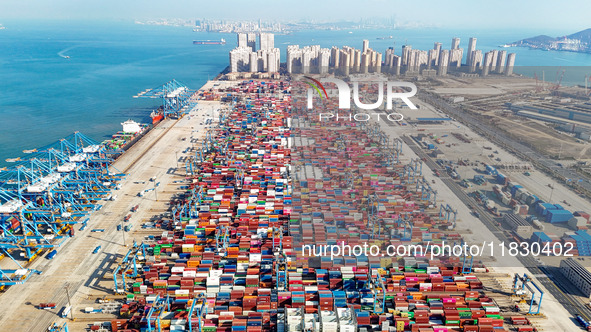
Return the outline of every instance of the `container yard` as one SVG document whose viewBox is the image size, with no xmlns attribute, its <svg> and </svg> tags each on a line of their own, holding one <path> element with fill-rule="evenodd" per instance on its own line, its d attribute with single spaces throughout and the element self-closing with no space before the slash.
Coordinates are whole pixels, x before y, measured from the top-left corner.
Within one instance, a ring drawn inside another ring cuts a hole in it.
<svg viewBox="0 0 591 332">
<path fill-rule="evenodd" d="M 444 242 L 459 243 L 484 235 L 467 232 L 465 207 L 438 183 L 422 160 L 399 138 L 388 137 L 376 124 L 360 126 L 320 124 L 310 115 L 303 115 L 302 103 L 292 99 L 292 86 L 288 81 L 256 80 L 207 87 L 207 98 L 194 110 L 176 120 L 166 119 L 112 164 L 124 173 L 115 200 L 104 200 L 104 209 L 90 216 L 91 227 L 79 229 L 49 261 L 34 260 L 29 267 L 43 273 L 29 281 L 46 290 L 41 294 L 11 286 L 2 296 L 12 296 L 17 303 L 44 304 L 42 313 L 36 307 L 0 305 L 5 314 L 0 323 L 7 327 L 26 317 L 40 317 L 27 325 L 31 331 L 67 324 L 71 330 L 118 331 L 505 331 L 564 327 L 539 316 L 523 316 L 531 307 L 521 306 L 522 315 L 514 314 L 515 297 L 486 291 L 506 279 L 508 293 L 515 291 L 511 272 L 491 277 L 486 263 L 472 257 L 441 256 L 430 260 L 429 253 Z M 378 254 L 340 254 L 333 257 L 314 254 L 308 247 L 342 245 L 379 247 Z M 398 247 L 422 244 L 427 250 L 421 254 L 384 255 L 388 246 Z M 84 260 L 70 254 L 60 256 L 60 252 L 84 252 Z"/>
</svg>

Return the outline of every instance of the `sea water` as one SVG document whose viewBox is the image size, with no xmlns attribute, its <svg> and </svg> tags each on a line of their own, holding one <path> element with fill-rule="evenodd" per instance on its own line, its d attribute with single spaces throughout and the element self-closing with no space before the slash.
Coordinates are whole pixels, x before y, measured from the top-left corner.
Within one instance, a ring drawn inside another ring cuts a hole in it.
<svg viewBox="0 0 591 332">
<path fill-rule="evenodd" d="M 189 27 L 154 26 L 134 24 L 130 22 L 58 22 L 23 21 L 17 22 L 2 22 L 6 29 L 0 31 L 0 165 L 8 165 L 4 159 L 22 156 L 22 150 L 45 146 L 77 130 L 100 142 L 121 129 L 121 122 L 130 119 L 140 122 L 150 122 L 149 116 L 152 110 L 160 105 L 161 100 L 133 98 L 137 93 L 175 79 L 196 90 L 209 79 L 214 77 L 228 65 L 229 51 L 236 46 L 236 34 L 195 32 Z M 449 50 L 452 37 L 461 37 L 461 48 L 467 49 L 468 37 L 478 37 L 477 48 L 485 52 L 507 43 L 538 34 L 534 31 L 495 30 L 481 31 L 424 28 L 419 29 L 339 30 L 301 31 L 275 36 L 275 47 L 280 48 L 284 62 L 287 45 L 351 46 L 361 48 L 363 39 L 368 39 L 372 48 L 383 53 L 389 47 L 394 47 L 396 54 L 400 54 L 402 45 L 410 45 L 414 48 L 426 50 L 433 47 L 434 42 L 441 42 Z M 567 70 L 563 84 L 583 84 L 584 75 L 590 74 L 579 68 L 568 70 L 574 66 L 586 66 L 591 64 L 591 55 L 566 52 L 549 52 L 524 48 L 505 48 L 509 52 L 517 53 L 516 66 L 531 66 L 520 70 L 528 75 L 545 73 L 547 81 L 554 81 L 557 70 L 555 66 Z M 216 40 L 227 39 L 227 45 L 192 45 L 193 40 Z M 555 31 L 553 35 L 571 33 Z"/>
</svg>

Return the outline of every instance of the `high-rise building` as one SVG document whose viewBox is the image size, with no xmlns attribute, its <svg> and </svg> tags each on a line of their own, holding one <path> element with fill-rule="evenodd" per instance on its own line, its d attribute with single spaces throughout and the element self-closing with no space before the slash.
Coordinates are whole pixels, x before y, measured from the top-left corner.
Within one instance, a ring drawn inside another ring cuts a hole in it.
<svg viewBox="0 0 591 332">
<path fill-rule="evenodd" d="M 437 65 L 439 56 L 439 52 L 435 49 L 432 49 L 428 51 L 428 56 L 429 60 L 428 61 L 428 66 L 429 68 L 438 66 Z"/>
<path fill-rule="evenodd" d="M 287 48 L 287 54 L 286 58 L 287 64 L 287 71 L 290 73 L 302 73 L 306 74 L 311 73 L 327 74 L 331 66 L 335 66 L 334 63 L 333 54 L 336 54 L 336 59 L 338 62 L 338 48 L 333 47 L 332 49 L 321 49 L 319 45 L 305 46 L 304 48 L 300 49 L 298 45 L 289 45 Z"/>
<path fill-rule="evenodd" d="M 259 36 L 259 42 L 260 50 L 269 50 L 274 48 L 274 34 L 270 33 L 260 33 Z"/>
<path fill-rule="evenodd" d="M 340 51 L 340 57 L 339 72 L 344 75 L 349 75 L 350 71 L 352 60 L 351 61 L 352 52 L 350 52 L 344 48 L 344 49 Z"/>
<path fill-rule="evenodd" d="M 394 54 L 395 54 L 394 49 L 393 47 L 390 47 L 386 50 L 385 55 L 385 60 L 384 65 L 387 67 L 391 67 Z"/>
<path fill-rule="evenodd" d="M 328 73 L 330 64 L 330 60 L 331 50 L 327 49 L 321 49 L 319 53 L 318 70 L 319 74 L 324 74 Z"/>
<path fill-rule="evenodd" d="M 497 73 L 502 74 L 503 74 L 505 70 L 505 66 L 507 54 L 507 51 L 503 50 L 502 50 L 498 52 L 497 62 L 496 69 Z"/>
<path fill-rule="evenodd" d="M 418 73 L 420 70 L 422 65 L 423 66 L 428 65 L 429 60 L 428 53 L 427 51 L 417 50 L 412 50 L 409 54 L 409 61 L 407 67 L 407 72 L 412 73 Z"/>
<path fill-rule="evenodd" d="M 288 73 L 294 73 L 299 72 L 300 69 L 302 65 L 301 60 L 302 62 L 302 52 L 299 47 L 299 45 L 288 45 L 287 47 L 286 62 L 286 68 Z"/>
<path fill-rule="evenodd" d="M 369 48 L 369 40 L 363 40 L 362 53 L 366 53 Z"/>
<path fill-rule="evenodd" d="M 400 56 L 394 55 L 393 54 L 392 59 L 390 71 L 393 75 L 399 76 L 401 71 L 402 61 L 401 63 L 402 58 Z"/>
<path fill-rule="evenodd" d="M 476 48 L 476 46 L 477 38 L 473 37 L 472 36 L 469 40 L 467 57 L 466 61 L 468 66 L 472 67 L 473 57 L 473 53 L 475 52 Z"/>
<path fill-rule="evenodd" d="M 441 51 L 442 47 L 442 43 L 438 42 L 436 42 L 435 41 L 433 50 L 434 52 L 431 65 L 433 66 L 437 66 L 439 62 L 439 58 Z"/>
<path fill-rule="evenodd" d="M 409 62 L 410 54 L 412 50 L 412 46 L 410 45 L 403 45 L 402 48 L 402 64 L 403 66 L 407 66 Z"/>
<path fill-rule="evenodd" d="M 240 33 L 237 36 L 238 46 L 230 52 L 230 71 L 233 72 L 278 72 L 280 67 L 280 50 L 274 47 L 274 35 L 269 33 L 261 33 L 259 37 L 261 49 L 256 52 L 256 35 Z"/>
<path fill-rule="evenodd" d="M 449 61 L 448 66 L 451 67 L 460 67 L 461 65 L 462 60 L 463 56 L 463 49 L 459 48 L 457 48 L 449 51 Z"/>
<path fill-rule="evenodd" d="M 382 69 L 382 53 L 378 52 L 375 52 L 374 67 L 374 71 L 378 73 L 381 73 Z"/>
<path fill-rule="evenodd" d="M 266 55 L 267 55 L 267 72 L 274 73 L 279 71 L 280 62 L 279 55 L 279 49 L 275 48 L 273 49 L 268 51 Z"/>
<path fill-rule="evenodd" d="M 253 73 L 258 72 L 258 57 L 256 52 L 251 52 L 250 55 L 250 72 Z"/>
<path fill-rule="evenodd" d="M 482 64 L 483 56 L 481 50 L 476 50 L 472 52 L 472 55 L 470 63 L 470 72 L 475 73 L 477 68 L 479 68 Z"/>
<path fill-rule="evenodd" d="M 509 53 L 507 57 L 507 60 L 505 70 L 505 75 L 509 76 L 513 74 L 513 68 L 515 64 L 516 53 Z"/>
<path fill-rule="evenodd" d="M 333 68 L 338 69 L 340 64 L 340 56 L 341 52 L 340 49 L 335 46 L 334 45 L 331 49 L 331 55 L 330 62 L 330 66 L 335 67 Z"/>
<path fill-rule="evenodd" d="M 230 72 L 239 72 L 250 71 L 250 50 L 245 47 L 242 48 L 238 47 L 232 50 L 231 50 L 229 55 L 230 57 Z"/>
<path fill-rule="evenodd" d="M 354 58 L 353 59 L 353 64 L 354 72 L 360 72 L 361 62 L 361 51 L 357 49 L 353 49 Z"/>
<path fill-rule="evenodd" d="M 432 48 L 438 52 L 436 53 L 440 53 L 440 52 L 442 48 L 442 43 L 438 42 L 435 42 L 434 44 L 434 48 Z"/>
<path fill-rule="evenodd" d="M 248 33 L 247 36 L 247 46 L 250 47 L 252 52 L 254 52 L 257 50 L 256 47 L 256 34 L 254 33 Z"/>
<path fill-rule="evenodd" d="M 496 72 L 496 71 L 498 60 L 499 51 L 497 50 L 492 50 L 492 57 L 490 67 L 490 71 L 492 72 Z"/>
<path fill-rule="evenodd" d="M 369 65 L 371 61 L 370 56 L 371 58 L 371 54 L 366 52 L 365 52 L 361 54 L 360 72 L 363 73 L 368 73 L 369 71 Z"/>
<path fill-rule="evenodd" d="M 493 51 L 488 51 L 490 52 L 486 52 L 484 56 L 482 72 L 482 76 L 486 76 L 489 74 L 491 67 L 491 66 L 493 59 Z"/>
<path fill-rule="evenodd" d="M 439 76 L 443 76 L 447 75 L 447 70 L 449 63 L 449 53 L 450 51 L 443 49 L 440 54 L 439 59 L 439 61 L 437 69 L 437 73 Z"/>
<path fill-rule="evenodd" d="M 452 42 L 451 49 L 454 50 L 459 49 L 460 42 L 460 38 L 456 37 L 455 36 L 452 40 Z"/>
<path fill-rule="evenodd" d="M 237 36 L 237 47 L 239 48 L 243 48 L 247 47 L 247 34 L 245 33 L 238 33 Z"/>
</svg>

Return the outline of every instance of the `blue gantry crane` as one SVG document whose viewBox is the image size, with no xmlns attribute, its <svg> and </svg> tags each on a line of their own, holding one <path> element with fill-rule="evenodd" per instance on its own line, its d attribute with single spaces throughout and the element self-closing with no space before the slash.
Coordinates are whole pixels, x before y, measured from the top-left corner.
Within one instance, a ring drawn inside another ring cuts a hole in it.
<svg viewBox="0 0 591 332">
<path fill-rule="evenodd" d="M 114 290 L 115 294 L 125 294 L 126 290 L 126 277 L 130 277 L 133 278 L 137 276 L 138 272 L 137 265 L 138 257 L 140 254 L 144 257 L 146 257 L 146 247 L 143 242 L 139 244 L 134 241 L 133 245 L 115 269 L 113 273 L 114 285 Z M 122 288 L 119 287 L 118 276 L 119 272 L 121 272 Z M 128 270 L 133 270 L 132 274 L 127 274 Z"/>
<path fill-rule="evenodd" d="M 429 201 L 430 204 L 435 205 L 436 205 L 437 191 L 433 189 L 429 183 L 423 178 L 419 181 L 417 181 L 416 186 L 416 190 L 418 191 L 420 186 L 421 192 L 421 199 Z"/>
<path fill-rule="evenodd" d="M 404 241 L 410 241 L 411 239 L 413 224 L 409 218 L 409 216 L 408 212 L 404 213 L 399 213 L 398 218 L 396 221 L 397 227 L 399 227 L 399 233 L 400 231 L 400 227 L 402 227 L 402 231 L 401 240 Z"/>
<path fill-rule="evenodd" d="M 19 264 L 9 252 L 16 251 L 27 260 L 32 260 L 45 249 L 51 249 L 60 245 L 67 237 L 68 232 L 73 235 L 72 226 L 78 223 L 85 223 L 89 219 L 84 216 L 102 207 L 97 201 L 108 195 L 124 175 L 111 166 L 115 156 L 106 146 L 102 145 L 79 132 L 74 133 L 42 148 L 23 151 L 25 156 L 8 160 L 15 164 L 0 171 L 0 246 L 4 252 L 3 257 L 8 257 Z M 2 270 L 0 283 L 14 284 L 14 277 L 7 277 L 12 273 L 8 270 Z"/>
<path fill-rule="evenodd" d="M 380 237 L 381 233 L 381 225 L 379 216 L 380 206 L 381 205 L 380 200 L 376 193 L 372 193 L 374 194 L 369 195 L 367 199 L 368 205 L 367 211 L 368 215 L 368 227 L 371 227 L 372 231 L 371 238 L 375 238 L 376 234 L 376 229 L 378 238 Z"/>
<path fill-rule="evenodd" d="M 67 322 L 65 322 L 62 324 L 61 325 L 56 322 L 54 322 L 48 327 L 47 331 L 50 332 L 69 332 Z"/>
<path fill-rule="evenodd" d="M 288 270 L 287 257 L 283 251 L 278 251 L 280 252 L 275 253 L 276 258 L 275 263 L 275 272 L 276 290 L 281 291 L 287 289 L 288 285 Z"/>
<path fill-rule="evenodd" d="M 457 215 L 457 210 L 455 210 L 448 204 L 443 205 L 443 203 L 440 207 L 439 217 L 443 220 L 444 219 L 448 222 L 452 220 L 452 215 L 453 217 L 453 223 L 455 226 Z"/>
<path fill-rule="evenodd" d="M 527 296 L 526 289 L 531 293 L 530 304 L 528 312 L 529 315 L 539 315 L 540 313 L 541 305 L 544 293 L 531 279 L 528 275 L 524 273 L 522 277 L 519 274 L 515 273 L 514 278 L 514 282 L 512 291 L 514 295 L 519 296 L 523 299 Z M 536 300 L 536 294 L 539 294 L 539 298 L 540 299 Z"/>
<path fill-rule="evenodd" d="M 156 297 L 154 301 L 149 308 L 148 313 L 146 317 L 147 325 L 147 331 L 150 332 L 155 331 L 154 328 L 158 327 L 158 332 L 161 332 L 162 330 L 161 318 L 164 312 L 170 311 L 170 298 L 168 293 L 165 298 L 161 298 L 160 295 L 156 295 Z M 156 313 L 156 317 L 154 321 L 154 326 L 152 326 L 152 316 Z"/>
<path fill-rule="evenodd" d="M 162 99 L 162 109 L 164 117 L 179 116 L 187 112 L 196 105 L 196 100 L 192 98 L 196 90 L 191 90 L 185 85 L 174 79 L 158 87 L 152 89 L 148 89 L 139 93 L 133 98 L 158 98 Z"/>
<path fill-rule="evenodd" d="M 384 283 L 384 279 L 376 269 L 371 269 L 368 272 L 368 278 L 370 282 L 370 286 L 373 294 L 374 299 L 373 303 L 374 303 L 373 313 L 384 313 L 386 304 L 386 288 Z M 375 275 L 372 274 L 372 271 L 375 272 Z"/>
<path fill-rule="evenodd" d="M 194 314 L 198 317 L 198 331 L 201 332 L 203 331 L 202 319 L 207 313 L 207 299 L 205 293 L 201 293 L 193 298 L 192 301 L 187 320 L 188 320 L 189 332 L 192 332 L 193 330 L 192 318 Z"/>
<path fill-rule="evenodd" d="M 218 229 L 216 231 L 216 253 L 220 254 L 221 255 L 225 255 L 228 247 L 229 245 L 229 228 L 223 225 L 220 225 Z"/>
</svg>

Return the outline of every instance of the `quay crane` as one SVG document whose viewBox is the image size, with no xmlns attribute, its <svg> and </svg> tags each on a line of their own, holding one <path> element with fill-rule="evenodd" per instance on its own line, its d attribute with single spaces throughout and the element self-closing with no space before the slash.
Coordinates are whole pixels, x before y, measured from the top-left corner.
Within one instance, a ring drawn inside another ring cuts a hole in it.
<svg viewBox="0 0 591 332">
<path fill-rule="evenodd" d="M 124 175 L 119 173 L 112 165 L 116 153 L 79 132 L 74 133 L 56 142 L 43 147 L 23 151 L 26 155 L 18 159 L 15 165 L 0 170 L 0 248 L 3 252 L 0 258 L 8 257 L 20 265 L 10 252 L 17 252 L 27 260 L 31 261 L 45 250 L 50 250 L 61 245 L 68 237 L 74 235 L 73 225 L 81 224 L 83 229 L 88 219 L 86 215 L 101 208 L 100 199 L 106 197 Z M 0 286 L 19 284 L 26 281 L 31 271 L 26 269 L 12 270 L 0 270 Z"/>
<path fill-rule="evenodd" d="M 179 116 L 187 112 L 196 105 L 196 100 L 192 98 L 196 91 L 191 90 L 181 83 L 174 79 L 158 87 L 152 89 L 148 89 L 137 94 L 134 98 L 158 98 L 162 99 L 162 108 L 164 117 Z"/>
</svg>

